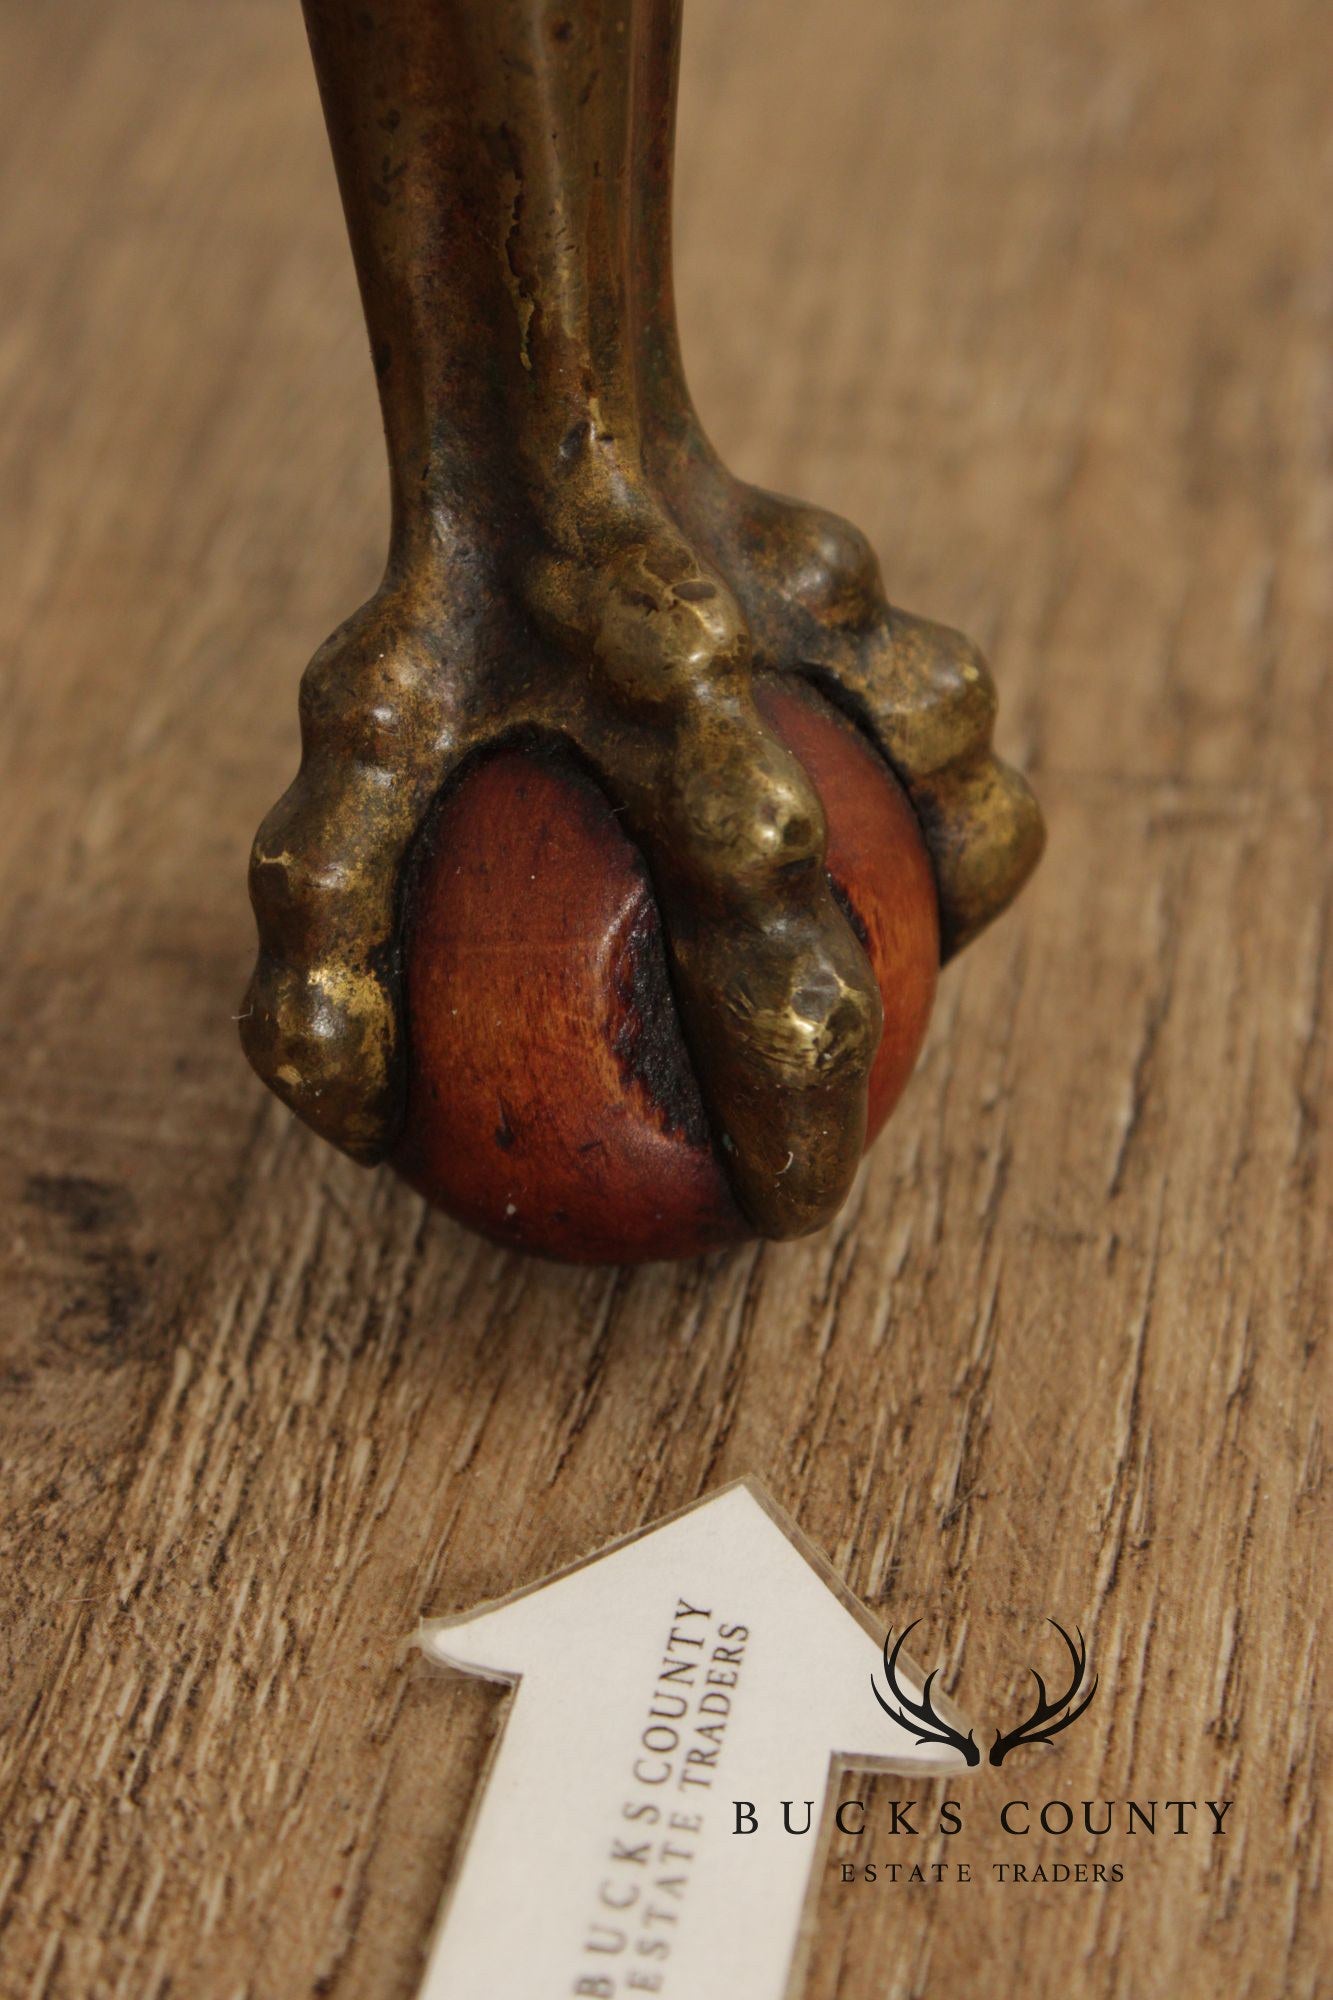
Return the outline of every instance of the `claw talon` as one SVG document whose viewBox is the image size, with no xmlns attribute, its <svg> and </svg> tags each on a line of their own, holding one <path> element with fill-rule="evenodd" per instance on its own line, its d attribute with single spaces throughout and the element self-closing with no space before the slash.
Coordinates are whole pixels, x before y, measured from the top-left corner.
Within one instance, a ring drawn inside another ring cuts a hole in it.
<svg viewBox="0 0 1333 2000">
<path fill-rule="evenodd" d="M 1039 811 L 1024 781 L 996 758 L 991 747 L 997 709 L 996 691 L 985 656 L 970 639 L 950 628 L 896 609 L 885 599 L 876 560 L 863 535 L 837 517 L 747 486 L 731 477 L 700 435 L 688 453 L 664 454 L 661 469 L 680 517 L 694 526 L 711 561 L 730 578 L 753 632 L 756 658 L 783 671 L 810 674 L 839 693 L 871 733 L 916 805 L 936 866 L 945 956 L 957 952 L 1008 906 L 1033 870 L 1045 842 Z"/>
</svg>

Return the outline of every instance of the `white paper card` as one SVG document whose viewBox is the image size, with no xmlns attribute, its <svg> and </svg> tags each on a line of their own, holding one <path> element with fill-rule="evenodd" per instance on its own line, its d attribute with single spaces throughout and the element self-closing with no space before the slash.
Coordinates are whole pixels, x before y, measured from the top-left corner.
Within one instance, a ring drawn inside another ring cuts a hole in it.
<svg viewBox="0 0 1333 2000">
<path fill-rule="evenodd" d="M 882 1631 L 757 1483 L 743 1480 L 567 1571 L 504 1601 L 422 1625 L 420 1645 L 438 1663 L 515 1685 L 509 1714 L 479 1795 L 433 1944 L 421 2000 L 552 2000 L 552 1995 L 624 2000 L 641 1993 L 682 2000 L 781 2000 L 789 1987 L 832 1767 L 884 1769 L 922 1776 L 966 1768 L 953 1748 L 916 1742 L 876 1701 L 871 1675 L 883 1680 Z M 757 1831 L 738 1835 L 736 1800 L 754 1804 Z M 899 1678 L 914 1699 L 920 1696 L 921 1672 L 903 1660 Z M 783 1831 L 782 1800 L 799 1828 L 813 1800 L 809 1835 Z M 957 1710 L 935 1696 L 936 1708 L 967 1729 Z"/>
</svg>

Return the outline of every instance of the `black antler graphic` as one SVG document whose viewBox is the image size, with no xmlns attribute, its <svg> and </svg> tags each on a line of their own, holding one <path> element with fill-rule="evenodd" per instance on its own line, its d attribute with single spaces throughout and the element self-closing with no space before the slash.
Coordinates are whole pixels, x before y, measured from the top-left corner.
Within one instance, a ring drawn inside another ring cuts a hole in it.
<svg viewBox="0 0 1333 2000">
<path fill-rule="evenodd" d="M 931 1688 L 939 1670 L 933 1669 L 924 1681 L 920 1704 L 914 1702 L 899 1686 L 896 1675 L 898 1658 L 910 1633 L 921 1620 L 916 1620 L 905 1628 L 890 1652 L 891 1631 L 886 1635 L 883 1652 L 885 1674 L 890 1692 L 900 1706 L 896 1708 L 880 1692 L 872 1673 L 872 1690 L 879 1705 L 893 1720 L 914 1736 L 918 1744 L 938 1743 L 952 1747 L 960 1752 L 968 1766 L 980 1764 L 981 1754 L 970 1728 L 965 1738 L 935 1711 L 931 1703 Z"/>
<path fill-rule="evenodd" d="M 989 1754 L 989 1763 L 999 1766 L 1011 1750 L 1023 1743 L 1047 1742 L 1077 1719 L 1089 1705 L 1099 1683 L 1095 1674 L 1091 1684 L 1076 1705 L 1071 1706 L 1080 1689 L 1087 1663 L 1086 1643 L 1078 1627 L 1078 1645 L 1057 1621 L 1048 1618 L 1048 1622 L 1059 1633 L 1069 1651 L 1072 1667 L 1072 1677 L 1066 1692 L 1053 1701 L 1049 1700 L 1042 1676 L 1034 1669 L 1030 1669 L 1038 1691 L 1037 1706 L 1029 1717 L 1009 1733 L 997 1732 Z"/>
</svg>

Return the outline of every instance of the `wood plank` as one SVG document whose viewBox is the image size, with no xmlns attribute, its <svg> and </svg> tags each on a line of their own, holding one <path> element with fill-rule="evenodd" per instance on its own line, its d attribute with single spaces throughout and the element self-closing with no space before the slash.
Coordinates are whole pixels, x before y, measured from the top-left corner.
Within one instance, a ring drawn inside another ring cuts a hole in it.
<svg viewBox="0 0 1333 2000">
<path fill-rule="evenodd" d="M 1018 1707 L 1046 1615 L 1080 1619 L 1102 1675 L 1096 1723 L 973 1784 L 978 1821 L 1008 1798 L 1235 1797 L 1230 1834 L 1137 1848 L 1114 1893 L 995 1883 L 996 1841 L 969 1835 L 969 1887 L 844 1886 L 833 1855 L 820 1892 L 810 2000 L 964 1995 L 1005 1985 L 1100 1996 L 1320 1991 L 1315 1634 L 1328 1580 L 1324 1425 L 1332 1159 L 1328 1123 L 1331 646 L 1329 13 L 1313 6 L 872 0 L 690 0 L 682 133 L 681 256 L 687 346 L 702 406 L 745 471 L 840 507 L 872 532 L 897 597 L 976 631 L 997 658 L 1007 745 L 1032 768 L 1052 824 L 1051 853 L 1021 908 L 947 976 L 924 1063 L 838 1226 L 816 1241 L 632 1273 L 560 1271 L 492 1251 L 296 1130 L 244 1069 L 231 1023 L 252 953 L 243 864 L 252 828 L 293 767 L 299 666 L 378 573 L 385 496 L 370 375 L 297 7 L 266 0 L 31 7 L 0 6 L 0 65 L 19 84 L 0 168 L 0 281 L 12 308 L 0 347 L 7 812 L 0 818 L 3 1252 L 0 1988 L 40 1996 L 408 1996 L 498 1713 L 494 1693 L 431 1675 L 405 1645 L 415 1621 L 521 1585 L 740 1473 L 756 1473 L 884 1618 L 923 1615 L 957 1696 Z"/>
</svg>

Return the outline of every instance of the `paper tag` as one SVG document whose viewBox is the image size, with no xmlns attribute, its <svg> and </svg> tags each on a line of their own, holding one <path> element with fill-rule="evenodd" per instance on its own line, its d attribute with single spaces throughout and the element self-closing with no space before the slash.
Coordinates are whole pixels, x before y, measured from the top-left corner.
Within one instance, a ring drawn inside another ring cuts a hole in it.
<svg viewBox="0 0 1333 2000">
<path fill-rule="evenodd" d="M 841 1765 L 925 1775 L 966 1769 L 957 1749 L 920 1741 L 882 1708 L 871 1681 L 883 1682 L 883 1632 L 758 1484 L 745 1480 L 509 1599 L 421 1627 L 421 1648 L 438 1663 L 515 1685 L 510 1711 L 482 1787 L 432 1947 L 421 2000 L 623 2000 L 642 1993 L 686 2000 L 782 2000 L 791 1979 L 804 1907 L 820 1851 L 820 1828 L 831 1769 Z M 912 1700 L 920 1700 L 921 1673 L 900 1659 L 897 1679 Z M 935 1708 L 966 1732 L 960 1713 L 936 1695 Z"/>
</svg>

